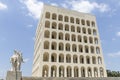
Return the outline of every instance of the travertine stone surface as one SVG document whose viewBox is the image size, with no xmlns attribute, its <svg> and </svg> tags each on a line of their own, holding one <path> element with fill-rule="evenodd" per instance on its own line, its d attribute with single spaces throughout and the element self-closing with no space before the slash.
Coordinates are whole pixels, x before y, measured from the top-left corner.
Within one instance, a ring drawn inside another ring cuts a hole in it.
<svg viewBox="0 0 120 80">
<path fill-rule="evenodd" d="M 22 76 L 22 73 L 19 71 L 17 71 L 17 75 L 15 71 L 7 71 L 7 73 L 6 80 L 17 80 L 15 79 L 20 80 L 21 80 Z"/>
<path fill-rule="evenodd" d="M 109 77 L 99 78 L 101 77 L 97 78 L 51 78 L 53 77 L 46 78 L 42 78 L 30 77 L 23 77 L 22 80 L 120 80 L 120 77 Z"/>
</svg>

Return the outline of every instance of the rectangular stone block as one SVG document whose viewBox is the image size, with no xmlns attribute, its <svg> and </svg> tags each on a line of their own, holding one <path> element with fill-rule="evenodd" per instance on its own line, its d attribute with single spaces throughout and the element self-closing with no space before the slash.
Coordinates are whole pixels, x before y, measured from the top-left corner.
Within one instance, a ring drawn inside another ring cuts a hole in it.
<svg viewBox="0 0 120 80">
<path fill-rule="evenodd" d="M 16 71 L 7 71 L 7 73 L 6 80 L 21 80 L 22 76 L 22 73 L 20 71 L 14 72 Z"/>
</svg>

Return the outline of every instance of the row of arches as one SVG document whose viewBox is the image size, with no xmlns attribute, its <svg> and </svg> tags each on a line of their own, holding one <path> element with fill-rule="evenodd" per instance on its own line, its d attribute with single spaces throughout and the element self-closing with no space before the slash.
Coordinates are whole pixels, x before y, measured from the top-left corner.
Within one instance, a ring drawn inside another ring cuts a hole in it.
<svg viewBox="0 0 120 80">
<path fill-rule="evenodd" d="M 44 65 L 42 71 L 42 77 L 104 77 L 104 70 L 101 66 L 100 68 L 94 67 L 93 68 L 89 67 L 86 68 L 82 66 L 81 68 L 80 68 L 76 66 L 72 68 L 71 66 L 67 66 L 66 68 L 62 65 L 58 67 L 55 65 L 54 65 L 50 67 L 48 65 Z"/>
<path fill-rule="evenodd" d="M 89 26 L 95 27 L 95 22 L 94 21 L 86 20 L 78 18 L 71 17 L 67 16 L 64 16 L 61 14 L 58 15 L 55 13 L 50 14 L 50 12 L 46 12 L 45 17 L 45 18 L 55 20 L 67 22 L 78 24 Z"/>
<path fill-rule="evenodd" d="M 87 37 L 87 36 L 76 35 L 74 34 L 65 33 L 65 34 L 61 32 L 57 33 L 58 32 L 54 31 L 50 33 L 50 31 L 49 30 L 45 30 L 44 35 L 45 38 L 57 39 L 61 40 L 72 41 L 82 42 L 87 43 L 89 42 L 91 44 L 95 43 L 93 44 L 98 44 L 98 38 L 96 37 L 93 38 L 92 36 Z"/>
<path fill-rule="evenodd" d="M 63 44 L 62 42 L 58 43 L 58 46 L 56 42 L 51 42 L 51 45 L 49 41 L 45 41 L 44 44 L 44 49 L 49 49 L 54 50 L 65 51 L 63 50 L 68 51 L 76 52 L 85 53 L 93 53 L 94 55 L 94 53 L 98 54 L 102 53 L 100 51 L 100 49 L 97 45 L 97 47 L 85 45 L 83 46 L 84 45 L 80 45 L 72 44 L 72 45 L 69 43 Z"/>
<path fill-rule="evenodd" d="M 57 25 L 57 22 L 54 22 L 50 23 L 50 21 L 45 21 L 45 26 L 46 28 L 50 28 L 50 25 L 52 29 L 55 29 L 68 31 L 80 33 L 87 34 L 88 34 L 92 35 L 90 34 L 97 35 L 97 33 L 96 29 L 93 29 L 93 30 L 89 28 L 82 27 L 78 26 L 76 27 L 73 25 L 71 25 L 71 26 L 67 24 L 63 25 L 62 23 L 58 23 Z"/>
<path fill-rule="evenodd" d="M 75 63 L 86 64 L 84 63 L 89 64 L 102 64 L 102 58 L 100 56 L 96 57 L 97 56 L 90 56 L 92 57 L 88 56 L 79 55 L 81 56 L 79 56 L 75 54 L 73 55 L 69 54 L 65 54 L 67 55 L 60 53 L 62 54 L 57 55 L 59 54 L 54 53 L 50 54 L 46 52 L 43 54 L 43 61 L 47 62 L 51 61 L 49 62 L 54 62 L 65 63 L 63 62 L 68 63 Z"/>
</svg>

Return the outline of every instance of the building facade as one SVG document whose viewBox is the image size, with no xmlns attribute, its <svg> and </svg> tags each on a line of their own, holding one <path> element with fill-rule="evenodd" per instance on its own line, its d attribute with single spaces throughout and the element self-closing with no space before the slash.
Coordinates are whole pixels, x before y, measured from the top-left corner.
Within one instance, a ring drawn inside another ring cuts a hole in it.
<svg viewBox="0 0 120 80">
<path fill-rule="evenodd" d="M 94 16 L 90 14 L 82 13 L 74 11 L 56 7 L 48 5 L 44 5 L 41 16 L 40 21 L 37 28 L 36 32 L 36 36 L 34 50 L 34 59 L 33 63 L 32 76 L 43 77 L 107 77 L 106 70 L 104 63 L 104 62 L 100 40 L 97 25 L 95 16 Z"/>
</svg>

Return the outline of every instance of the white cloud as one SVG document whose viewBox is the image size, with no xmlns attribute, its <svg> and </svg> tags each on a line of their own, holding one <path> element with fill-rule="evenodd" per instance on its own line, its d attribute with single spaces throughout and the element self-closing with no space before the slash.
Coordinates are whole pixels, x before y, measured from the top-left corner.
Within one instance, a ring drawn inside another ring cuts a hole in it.
<svg viewBox="0 0 120 80">
<path fill-rule="evenodd" d="M 23 60 L 25 61 L 23 62 L 28 62 L 29 60 L 29 58 L 27 58 Z"/>
<path fill-rule="evenodd" d="M 110 10 L 109 6 L 107 4 L 103 3 L 91 2 L 88 0 L 70 0 L 72 1 L 68 0 L 66 0 L 61 3 L 50 3 L 50 0 L 49 3 L 54 6 L 59 6 L 60 5 L 65 8 L 68 8 L 79 11 L 79 12 L 83 12 L 90 13 L 95 10 L 102 12 L 105 12 Z M 25 3 L 26 8 L 27 8 L 29 13 L 27 14 L 30 16 L 31 16 L 36 19 L 39 19 L 42 11 L 43 6 L 43 2 L 42 1 L 34 0 L 20 0 L 24 5 Z"/>
<path fill-rule="evenodd" d="M 101 12 L 109 11 L 110 9 L 107 4 L 102 3 L 100 4 L 96 3 L 98 2 L 91 2 L 88 0 L 78 0 L 76 1 L 74 0 L 70 1 L 72 2 L 68 1 L 64 4 L 69 4 L 70 7 L 71 5 L 71 9 L 76 10 L 80 12 L 83 12 L 90 13 L 95 10 L 97 10 Z"/>
<path fill-rule="evenodd" d="M 0 10 L 2 10 L 7 9 L 7 5 L 2 3 L 1 1 L 0 4 Z"/>
<path fill-rule="evenodd" d="M 32 28 L 34 26 L 30 24 L 30 25 L 25 26 L 28 28 Z"/>
<path fill-rule="evenodd" d="M 119 36 L 120 36 L 120 32 L 117 32 L 116 35 Z"/>
<path fill-rule="evenodd" d="M 21 2 L 25 4 L 29 12 L 28 15 L 29 15 L 36 19 L 39 19 L 40 17 L 43 6 L 43 2 L 35 0 L 20 0 Z"/>
<path fill-rule="evenodd" d="M 55 3 L 51 3 L 51 5 L 55 6 L 59 6 Z"/>
<path fill-rule="evenodd" d="M 62 4 L 60 5 L 64 8 L 68 8 L 67 4 Z"/>
<path fill-rule="evenodd" d="M 109 53 L 108 56 L 113 57 L 120 57 L 120 51 L 119 51 L 115 53 Z"/>
</svg>

